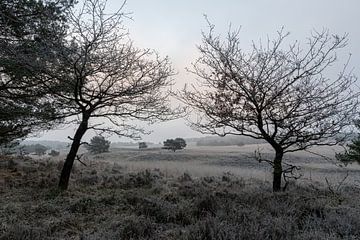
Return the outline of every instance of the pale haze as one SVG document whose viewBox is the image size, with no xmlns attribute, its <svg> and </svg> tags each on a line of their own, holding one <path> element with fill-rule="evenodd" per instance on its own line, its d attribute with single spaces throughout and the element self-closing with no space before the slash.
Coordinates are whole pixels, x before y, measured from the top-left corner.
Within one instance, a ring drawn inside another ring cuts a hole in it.
<svg viewBox="0 0 360 240">
<path fill-rule="evenodd" d="M 187 0 L 180 1 L 158 0 L 128 0 L 123 11 L 130 13 L 132 20 L 128 19 L 124 21 L 125 27 L 129 29 L 130 36 L 137 47 L 155 49 L 163 56 L 169 56 L 177 73 L 174 77 L 174 89 L 181 89 L 185 83 L 195 82 L 195 77 L 185 70 L 195 60 L 198 53 L 196 47 L 201 41 L 201 31 L 207 31 L 207 23 L 203 15 L 206 14 L 211 23 L 215 25 L 217 33 L 225 35 L 231 25 L 235 29 L 241 26 L 240 37 L 245 51 L 253 41 L 257 42 L 261 39 L 272 38 L 282 27 L 291 34 L 289 39 L 305 43 L 312 30 L 328 29 L 332 33 L 341 35 L 348 32 L 349 43 L 345 50 L 339 53 L 340 64 L 334 68 L 334 74 L 341 69 L 341 63 L 347 59 L 349 53 L 352 53 L 349 69 L 353 71 L 356 76 L 360 76 L 360 33 L 358 24 L 360 19 L 360 0 L 346 0 L 340 1 L 332 0 L 300 1 L 278 0 L 230 0 L 226 1 L 204 0 L 191 1 Z M 152 130 L 153 134 L 142 136 L 145 141 L 159 142 L 169 138 L 181 137 L 185 138 L 202 136 L 189 128 L 184 120 L 179 119 L 172 121 L 149 126 L 145 125 L 147 130 Z M 75 128 L 71 126 L 66 128 L 40 133 L 37 138 L 30 138 L 34 140 L 53 140 L 66 141 L 68 136 L 72 136 Z M 121 6 L 122 1 L 108 0 L 108 11 L 112 12 Z M 110 141 L 129 141 L 129 139 L 112 136 Z M 85 136 L 85 141 L 95 134 L 89 131 Z"/>
</svg>

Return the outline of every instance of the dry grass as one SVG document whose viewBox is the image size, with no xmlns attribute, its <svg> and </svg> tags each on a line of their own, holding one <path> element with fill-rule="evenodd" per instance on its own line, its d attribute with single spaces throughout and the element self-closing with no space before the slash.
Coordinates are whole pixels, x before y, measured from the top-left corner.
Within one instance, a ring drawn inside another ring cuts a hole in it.
<svg viewBox="0 0 360 240">
<path fill-rule="evenodd" d="M 160 170 L 129 171 L 119 163 L 88 160 L 88 167 L 76 164 L 72 176 L 69 190 L 61 193 L 55 188 L 62 162 L 51 160 L 11 159 L 0 159 L 1 168 L 0 195 L 0 239 L 141 239 L 221 239 L 225 240 L 244 239 L 360 239 L 360 189 L 353 186 L 345 186 L 335 192 L 328 191 L 326 187 L 292 185 L 287 193 L 271 193 L 270 183 L 255 179 L 247 180 L 228 173 L 200 177 L 189 174 L 166 175 Z M 107 157 L 103 155 L 97 158 Z"/>
<path fill-rule="evenodd" d="M 251 144 L 253 145 L 214 147 L 191 147 L 174 153 L 159 149 L 149 149 L 141 151 L 137 149 L 114 149 L 110 152 L 102 155 L 88 156 L 88 160 L 99 160 L 118 164 L 124 168 L 131 171 L 142 171 L 146 169 L 159 169 L 167 176 L 178 176 L 187 173 L 197 177 L 216 176 L 221 176 L 225 171 L 247 180 L 255 179 L 263 181 L 271 181 L 272 175 L 272 168 L 265 162 L 260 163 L 254 159 L 254 155 L 255 150 L 260 150 L 264 158 L 269 159 L 273 159 L 273 150 L 266 144 Z M 358 184 L 360 173 L 360 165 L 356 164 L 350 165 L 345 168 L 339 167 L 338 163 L 335 159 L 335 153 L 340 151 L 340 148 L 328 147 L 316 147 L 310 150 L 327 157 L 327 159 L 305 152 L 298 152 L 286 155 L 284 161 L 301 167 L 300 173 L 304 176 L 298 182 L 303 182 L 307 184 L 316 182 L 317 183 L 325 184 L 327 180 L 335 184 L 347 176 L 346 181 L 347 184 Z"/>
</svg>

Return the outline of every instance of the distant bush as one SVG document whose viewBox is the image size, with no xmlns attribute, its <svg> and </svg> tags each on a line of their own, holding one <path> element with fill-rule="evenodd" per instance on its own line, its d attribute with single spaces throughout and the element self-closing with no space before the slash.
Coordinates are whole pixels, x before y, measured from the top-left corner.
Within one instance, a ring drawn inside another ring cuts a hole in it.
<svg viewBox="0 0 360 240">
<path fill-rule="evenodd" d="M 60 152 L 55 150 L 51 150 L 51 152 L 47 154 L 53 157 L 61 155 L 60 154 Z"/>
<path fill-rule="evenodd" d="M 36 144 L 34 150 L 36 155 L 37 155 L 41 156 L 45 154 L 48 149 L 46 146 L 40 144 Z"/>
<path fill-rule="evenodd" d="M 139 149 L 144 149 L 148 148 L 147 143 L 145 142 L 139 142 Z"/>
<path fill-rule="evenodd" d="M 182 138 L 178 138 L 174 139 L 168 139 L 162 144 L 164 144 L 163 149 L 166 149 L 174 151 L 182 149 L 186 147 L 186 143 L 184 139 Z"/>
<path fill-rule="evenodd" d="M 347 145 L 347 148 L 345 152 L 336 154 L 336 158 L 340 161 L 346 164 L 357 162 L 359 165 L 360 163 L 360 134 L 359 134 L 353 139 L 352 139 L 351 143 Z M 356 125 L 359 131 L 360 129 L 360 121 L 358 121 L 357 120 Z"/>
<path fill-rule="evenodd" d="M 96 154 L 107 152 L 109 151 L 110 144 L 111 142 L 107 140 L 102 136 L 95 136 L 90 140 L 90 144 L 88 144 L 86 145 L 86 149 L 90 152 Z"/>
<path fill-rule="evenodd" d="M 20 145 L 13 148 L 13 152 L 19 153 L 21 155 L 33 154 L 41 156 L 42 155 L 44 155 L 49 148 L 48 147 L 41 144 L 31 144 L 29 145 Z"/>
<path fill-rule="evenodd" d="M 19 145 L 19 141 L 10 141 L 12 142 L 8 142 L 6 143 L 0 144 L 0 153 L 3 155 L 11 155 L 16 153 L 17 151 L 17 149 Z"/>
</svg>

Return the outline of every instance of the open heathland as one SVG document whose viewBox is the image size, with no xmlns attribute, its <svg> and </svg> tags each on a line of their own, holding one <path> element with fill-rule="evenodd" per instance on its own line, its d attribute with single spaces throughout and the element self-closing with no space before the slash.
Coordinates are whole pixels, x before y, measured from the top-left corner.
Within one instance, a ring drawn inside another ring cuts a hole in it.
<svg viewBox="0 0 360 240">
<path fill-rule="evenodd" d="M 2 157 L 0 163 L 0 239 L 215 239 L 360 239 L 360 190 L 357 186 L 355 179 L 338 182 L 327 175 L 328 183 L 314 180 L 300 181 L 291 184 L 286 192 L 273 193 L 267 178 L 268 170 L 252 160 L 243 157 L 235 158 L 236 151 L 210 151 L 191 149 L 173 153 L 156 149 L 143 151 L 132 149 L 119 149 L 114 152 L 85 157 L 86 166 L 77 162 L 71 176 L 70 188 L 66 191 L 58 191 L 57 184 L 62 162 L 58 159 L 39 159 Z M 319 160 L 317 164 L 309 165 L 308 169 L 313 169 L 313 175 L 321 174 L 326 165 Z M 329 166 L 327 174 L 334 172 L 338 168 Z M 241 173 L 253 169 L 253 173 L 242 177 Z M 175 168 L 188 164 L 189 168 Z M 358 173 L 354 166 L 350 172 Z M 140 164 L 148 160 L 148 165 Z M 201 165 L 205 169 L 201 175 Z M 255 175 L 263 172 L 265 175 Z"/>
</svg>

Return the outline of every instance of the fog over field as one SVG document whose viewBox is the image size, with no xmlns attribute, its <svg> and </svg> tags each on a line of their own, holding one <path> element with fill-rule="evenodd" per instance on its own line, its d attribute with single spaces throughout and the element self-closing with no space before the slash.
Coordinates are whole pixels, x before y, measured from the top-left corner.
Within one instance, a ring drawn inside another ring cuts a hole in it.
<svg viewBox="0 0 360 240">
<path fill-rule="evenodd" d="M 268 144 L 251 144 L 240 146 L 190 146 L 183 150 L 175 152 L 165 150 L 158 147 L 141 150 L 134 148 L 113 148 L 109 153 L 105 153 L 101 155 L 86 155 L 86 159 L 102 161 L 118 164 L 131 171 L 139 171 L 149 169 L 157 169 L 170 176 L 180 176 L 187 172 L 193 177 L 220 176 L 225 173 L 230 173 L 245 179 L 256 179 L 264 181 L 271 181 L 272 175 L 271 167 L 268 163 L 264 162 L 259 163 L 256 158 L 255 151 L 260 151 L 263 159 L 273 159 L 274 154 L 271 148 Z M 284 161 L 302 168 L 295 173 L 302 175 L 298 182 L 302 182 L 315 184 L 320 183 L 326 185 L 326 180 L 334 183 L 338 183 L 345 178 L 347 184 L 356 185 L 360 184 L 360 165 L 356 163 L 349 165 L 345 167 L 335 159 L 335 153 L 344 149 L 340 147 L 315 147 L 311 149 L 311 153 L 305 151 L 293 153 L 286 156 Z"/>
</svg>

